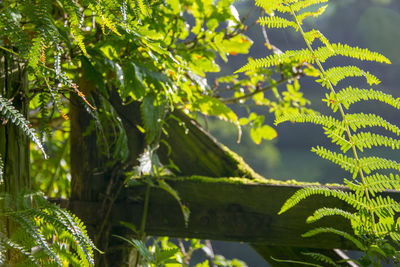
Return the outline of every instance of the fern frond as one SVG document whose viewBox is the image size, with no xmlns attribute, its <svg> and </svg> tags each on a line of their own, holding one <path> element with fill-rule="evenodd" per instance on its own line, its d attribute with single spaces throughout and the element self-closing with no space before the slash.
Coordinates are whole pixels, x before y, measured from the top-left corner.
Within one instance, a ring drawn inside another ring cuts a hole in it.
<svg viewBox="0 0 400 267">
<path fill-rule="evenodd" d="M 267 68 L 273 66 L 277 66 L 284 63 L 295 62 L 305 62 L 312 63 L 314 62 L 314 58 L 311 52 L 306 49 L 300 50 L 288 50 L 283 53 L 275 54 L 270 55 L 264 58 L 254 59 L 249 59 L 249 62 L 234 73 L 249 71 L 253 71 L 257 69 L 263 68 Z"/>
<path fill-rule="evenodd" d="M 137 5 L 137 8 L 140 13 L 141 14 L 145 16 L 146 17 L 150 16 L 152 14 L 150 14 L 148 5 L 146 5 L 146 3 L 142 0 L 135 0 L 135 4 Z"/>
<path fill-rule="evenodd" d="M 319 39 L 327 48 L 331 48 L 330 42 L 329 41 L 320 31 L 313 29 L 304 33 L 304 39 L 311 44 L 317 39 Z M 333 50 L 334 49 L 330 50 L 333 51 Z"/>
<path fill-rule="evenodd" d="M 323 63 L 324 62 L 331 57 L 335 55 L 339 55 L 352 58 L 359 59 L 363 61 L 375 61 L 377 62 L 391 64 L 390 60 L 380 54 L 376 52 L 372 52 L 369 50 L 356 47 L 351 47 L 346 44 L 344 45 L 340 43 L 333 44 L 329 47 L 323 46 L 318 48 L 314 50 L 315 57 Z"/>
<path fill-rule="evenodd" d="M 314 63 L 316 58 L 322 63 L 326 61 L 329 58 L 335 55 L 340 55 L 354 58 L 362 60 L 374 61 L 379 62 L 386 63 L 390 64 L 390 61 L 385 57 L 378 53 L 369 51 L 368 49 L 363 49 L 356 47 L 352 47 L 338 43 L 339 44 L 331 44 L 330 46 L 326 46 L 320 47 L 314 50 L 314 54 L 307 49 L 297 50 L 289 50 L 279 54 L 275 54 L 268 56 L 264 58 L 256 59 L 249 60 L 249 62 L 234 73 L 242 72 L 275 66 L 285 63 L 296 62 L 306 62 L 312 64 Z M 371 75 L 370 77 L 373 81 L 374 80 Z"/>
<path fill-rule="evenodd" d="M 337 131 L 340 135 L 345 129 L 342 122 L 331 116 L 320 115 L 315 113 L 305 114 L 300 113 L 296 112 L 292 112 L 294 113 L 290 113 L 284 114 L 276 119 L 274 123 L 276 125 L 286 121 L 302 123 L 312 123 L 317 125 L 321 125 L 333 131 Z"/>
<path fill-rule="evenodd" d="M 367 148 L 371 149 L 373 146 L 378 147 L 384 146 L 393 149 L 400 149 L 400 140 L 385 136 L 369 132 L 360 132 L 352 136 L 351 140 L 357 148 L 361 151 L 362 151 L 366 148 Z"/>
<path fill-rule="evenodd" d="M 71 27 L 70 30 L 72 36 L 76 43 L 79 47 L 85 56 L 88 56 L 85 43 L 84 42 L 84 37 L 80 31 L 81 30 L 77 27 Z"/>
<path fill-rule="evenodd" d="M 336 43 L 338 44 L 332 44 L 332 47 L 336 54 L 361 60 L 364 61 L 373 61 L 382 63 L 391 64 L 390 60 L 384 56 L 376 52 L 373 52 L 367 49 L 365 49 L 357 47 L 352 47 L 346 44 Z"/>
<path fill-rule="evenodd" d="M 309 17 L 317 17 L 323 14 L 328 6 L 329 5 L 325 5 L 321 7 L 316 11 L 314 12 L 304 12 L 300 14 L 297 15 L 297 18 L 301 25 L 303 21 L 303 20 Z M 309 2 L 311 1 L 306 1 Z"/>
<path fill-rule="evenodd" d="M 306 221 L 308 223 L 313 223 L 327 216 L 334 216 L 336 215 L 341 216 L 351 221 L 357 221 L 358 219 L 358 217 L 354 214 L 350 212 L 337 208 L 324 208 L 326 207 L 318 209 L 315 211 L 314 211 L 313 215 L 308 217 Z"/>
<path fill-rule="evenodd" d="M 323 195 L 327 197 L 332 196 L 344 201 L 350 205 L 357 209 L 366 208 L 367 206 L 365 197 L 359 197 L 351 192 L 345 192 L 343 191 L 320 186 L 309 186 L 311 187 L 306 187 L 299 190 L 288 199 L 284 204 L 278 214 L 282 214 L 291 208 L 295 206 L 301 201 L 313 195 Z"/>
<path fill-rule="evenodd" d="M 334 260 L 331 258 L 323 254 L 314 252 L 302 252 L 303 255 L 309 256 L 315 260 L 327 264 L 337 267 L 340 267 L 340 265 L 336 264 Z"/>
<path fill-rule="evenodd" d="M 359 170 L 359 166 L 356 160 L 343 154 L 334 152 L 319 146 L 315 147 L 313 147 L 311 151 L 315 153 L 322 158 L 326 159 L 340 166 L 340 167 L 353 174 L 353 180 L 357 175 Z"/>
<path fill-rule="evenodd" d="M 344 66 L 342 67 L 333 67 L 325 71 L 325 75 L 328 80 L 335 86 L 336 86 L 338 82 L 348 77 L 357 77 L 364 76 L 370 85 L 375 84 L 379 84 L 380 80 L 375 76 L 355 66 Z"/>
<path fill-rule="evenodd" d="M 368 174 L 372 172 L 372 171 L 384 169 L 392 169 L 400 171 L 400 163 L 396 162 L 396 161 L 378 157 L 365 157 L 359 159 L 360 164 L 362 169 Z"/>
<path fill-rule="evenodd" d="M 63 0 L 61 1 L 60 1 L 64 8 L 66 12 L 65 13 L 67 16 L 69 22 L 72 27 L 80 27 L 82 17 L 82 13 L 78 4 L 73 0 Z"/>
<path fill-rule="evenodd" d="M 351 104 L 364 100 L 376 100 L 389 105 L 397 109 L 400 109 L 400 98 L 394 98 L 392 95 L 381 92 L 383 91 L 379 91 L 372 89 L 364 89 L 354 88 L 350 86 L 336 93 L 336 101 L 341 104 L 347 109 L 348 109 Z"/>
<path fill-rule="evenodd" d="M 399 175 L 397 175 L 389 174 L 389 176 L 380 174 L 373 174 L 375 175 L 367 176 L 365 177 L 366 187 L 371 194 L 371 196 L 375 196 L 375 193 L 384 192 L 382 191 L 389 190 L 400 190 L 400 179 Z"/>
<path fill-rule="evenodd" d="M 275 10 L 278 10 L 282 12 L 286 9 L 284 9 L 283 0 L 271 0 L 267 1 L 263 0 L 255 0 L 255 5 L 262 8 L 268 12 L 271 12 Z M 282 10 L 280 10 L 278 9 L 283 8 Z"/>
<path fill-rule="evenodd" d="M 269 28 L 284 28 L 291 27 L 295 29 L 296 30 L 298 30 L 298 26 L 297 25 L 294 21 L 290 21 L 284 18 L 276 16 L 266 16 L 264 17 L 260 17 L 258 21 L 261 26 L 266 26 Z"/>
<path fill-rule="evenodd" d="M 374 234 L 379 237 L 384 238 L 389 235 L 390 236 L 391 236 L 393 240 L 398 240 L 399 236 L 399 231 L 398 227 L 396 230 L 396 225 L 392 216 L 388 216 L 386 217 L 379 217 L 379 221 L 376 224 L 376 231 Z"/>
<path fill-rule="evenodd" d="M 348 179 L 344 178 L 344 184 L 352 191 L 357 194 L 359 194 L 360 190 L 363 191 L 364 189 L 362 185 L 363 184 L 357 183 L 359 182 L 354 183 L 353 181 L 349 181 Z"/>
<path fill-rule="evenodd" d="M 88 237 L 85 228 L 80 220 L 70 213 L 47 201 L 42 193 L 23 193 L 14 198 L 6 194 L 2 194 L 0 198 L 1 204 L 0 217 L 6 217 L 21 226 L 12 237 L 12 240 L 6 240 L 5 244 L 10 243 L 7 248 L 18 248 L 19 252 L 29 257 L 35 262 L 36 258 L 41 262 L 33 266 L 62 266 L 62 259 L 66 258 L 71 259 L 70 263 L 79 262 L 73 266 L 81 266 L 88 267 L 94 265 L 93 256 L 93 249 L 95 247 Z M 31 248 L 38 247 L 40 251 L 32 254 Z M 2 241 L 4 231 L 0 230 L 0 244 Z M 22 266 L 27 266 L 28 262 L 24 262 Z"/>
<path fill-rule="evenodd" d="M 326 228 L 316 228 L 309 231 L 303 234 L 302 237 L 310 237 L 314 236 L 318 234 L 325 233 L 333 233 L 337 235 L 341 236 L 350 241 L 357 246 L 360 250 L 364 251 L 366 249 L 363 243 L 358 238 L 351 235 L 343 231 L 338 230 L 333 228 L 328 227 Z"/>
<path fill-rule="evenodd" d="M 2 12 L 0 12 L 0 29 L 2 29 L 2 34 L 3 38 L 7 38 L 10 42 L 22 56 L 26 56 L 30 48 L 31 44 L 31 40 L 26 31 L 20 25 L 20 19 L 18 18 L 19 12 L 14 9 L 5 8 L 7 9 L 2 9 Z"/>
<path fill-rule="evenodd" d="M 29 66 L 33 68 L 34 69 L 36 69 L 39 62 L 42 49 L 43 39 L 40 35 L 32 39 L 32 45 L 30 50 L 27 56 L 27 58 L 29 61 Z"/>
<path fill-rule="evenodd" d="M 29 123 L 21 113 L 13 107 L 12 103 L 7 99 L 0 96 L 0 112 L 7 120 L 11 120 L 11 122 L 17 126 L 36 144 L 42 152 L 45 157 L 47 157 L 43 146 L 41 142 L 37 136 L 35 130 L 29 127 Z"/>
<path fill-rule="evenodd" d="M 388 196 L 387 197 L 383 197 L 379 195 L 379 196 L 376 197 L 371 199 L 371 210 L 379 215 L 384 217 L 393 216 L 396 212 L 400 212 L 400 206 L 399 202 L 395 201 L 395 200 Z"/>
<path fill-rule="evenodd" d="M 348 125 L 353 131 L 355 131 L 360 128 L 373 127 L 381 127 L 396 134 L 396 135 L 400 135 L 400 130 L 397 126 L 390 123 L 385 120 L 381 117 L 377 115 L 373 114 L 355 113 L 353 114 L 346 114 L 344 118 L 344 123 Z"/>
<path fill-rule="evenodd" d="M 35 264 L 35 266 L 40 266 L 40 262 L 33 256 L 30 250 L 30 248 L 24 246 L 14 241 L 3 234 L 4 231 L 0 231 L 0 242 L 3 246 L 5 248 L 9 248 L 14 249 L 20 253 L 27 257 L 27 258 L 30 262 L 31 263 Z M 0 264 L 5 264 L 5 258 L 4 261 L 0 261 Z M 4 251 L 1 251 L 1 253 L 2 255 Z"/>
<path fill-rule="evenodd" d="M 292 1 L 296 3 L 291 4 L 289 8 L 295 12 L 301 11 L 299 10 L 304 9 L 313 5 L 319 4 L 321 3 L 325 3 L 329 1 L 327 0 L 302 0 L 300 1 Z"/>
<path fill-rule="evenodd" d="M 343 132 L 339 132 L 336 130 L 325 128 L 325 130 L 324 134 L 333 141 L 331 142 L 339 146 L 340 146 L 340 150 L 344 153 L 345 153 L 350 149 L 352 148 L 353 143 L 347 140 Z"/>
<path fill-rule="evenodd" d="M 40 248 L 44 250 L 45 254 L 50 258 L 56 261 L 59 266 L 63 266 L 61 260 L 53 248 L 51 248 L 40 231 L 36 226 L 32 224 L 31 218 L 26 215 L 27 214 L 19 213 L 14 213 L 11 217 L 11 219 L 19 224 L 35 241 Z"/>
</svg>

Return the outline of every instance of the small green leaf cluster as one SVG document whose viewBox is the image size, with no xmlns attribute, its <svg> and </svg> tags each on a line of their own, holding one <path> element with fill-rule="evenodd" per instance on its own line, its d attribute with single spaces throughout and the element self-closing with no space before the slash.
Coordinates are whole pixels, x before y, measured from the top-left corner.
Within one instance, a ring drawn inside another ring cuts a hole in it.
<svg viewBox="0 0 400 267">
<path fill-rule="evenodd" d="M 129 239 L 119 236 L 115 236 L 125 241 L 135 248 L 139 252 L 141 256 L 138 262 L 140 266 L 159 267 L 157 266 L 178 267 L 189 267 L 187 266 L 204 267 L 216 266 L 223 267 L 247 267 L 247 265 L 242 261 L 238 259 L 233 259 L 231 260 L 227 259 L 221 255 L 214 255 L 211 244 L 197 239 L 192 239 L 183 241 L 179 239 L 177 244 L 173 242 L 167 237 L 160 237 L 149 241 L 145 243 L 143 241 L 135 239 Z M 195 252 L 197 254 L 201 252 L 204 253 L 207 259 L 199 263 L 195 263 L 192 257 Z M 126 226 L 131 228 L 133 226 L 124 224 Z"/>
<path fill-rule="evenodd" d="M 12 196 L 2 193 L 0 199 L 0 218 L 1 222 L 0 235 L 0 264 L 7 266 L 7 253 L 19 253 L 18 262 L 13 262 L 19 266 L 65 266 L 68 262 L 72 266 L 94 266 L 94 261 L 93 250 L 96 249 L 89 237 L 83 224 L 77 217 L 65 210 L 47 201 L 42 193 L 24 192 L 17 196 Z M 17 229 L 11 237 L 6 233 L 11 226 Z"/>
<path fill-rule="evenodd" d="M 342 83 L 346 77 L 365 77 L 369 85 L 381 83 L 378 78 L 356 66 L 335 66 L 325 70 L 322 65 L 329 57 L 340 56 L 362 60 L 390 64 L 389 60 L 379 53 L 338 43 L 332 43 L 318 31 L 313 29 L 307 32 L 303 30 L 303 19 L 309 17 L 309 7 L 326 1 L 277 0 L 269 1 L 258 0 L 255 4 L 264 8 L 270 16 L 260 19 L 261 24 L 271 28 L 285 28 L 290 27 L 301 33 L 307 46 L 306 49 L 292 50 L 250 61 L 238 71 L 245 71 L 282 65 L 291 61 L 314 64 L 319 73 L 316 82 L 330 91 L 323 100 L 332 111 L 332 115 L 324 115 L 317 112 L 309 113 L 300 110 L 280 114 L 276 119 L 275 124 L 286 122 L 309 123 L 320 125 L 331 142 L 339 147 L 340 152 L 333 151 L 320 146 L 313 147 L 312 151 L 319 156 L 332 162 L 349 172 L 352 179 L 344 182 L 351 191 L 312 186 L 303 188 L 290 197 L 282 207 L 280 213 L 286 212 L 310 196 L 319 195 L 335 197 L 347 203 L 352 209 L 348 210 L 324 207 L 317 210 L 306 220 L 309 224 L 330 216 L 340 216 L 349 220 L 355 233 L 348 233 L 332 228 L 317 228 L 305 233 L 304 238 L 323 233 L 333 233 L 348 240 L 366 254 L 357 262 L 364 266 L 379 266 L 383 262 L 399 263 L 400 221 L 397 216 L 400 211 L 400 204 L 389 196 L 383 196 L 382 193 L 387 190 L 400 190 L 400 179 L 398 173 L 400 169 L 400 163 L 393 160 L 374 156 L 364 156 L 360 153 L 375 147 L 383 146 L 394 149 L 399 149 L 399 139 L 368 131 L 369 128 L 381 128 L 396 136 L 400 136 L 400 128 L 376 114 L 355 113 L 351 114 L 346 111 L 356 102 L 375 100 L 399 109 L 398 98 L 374 89 L 362 89 L 349 86 L 337 91 L 335 87 Z M 313 258 L 319 260 L 322 265 L 333 260 L 312 253 Z M 321 15 L 327 6 L 318 9 L 314 16 Z M 317 38 L 323 45 L 315 48 L 313 44 Z M 285 19 L 276 14 L 286 14 Z M 386 174 L 387 169 L 390 173 Z"/>
</svg>

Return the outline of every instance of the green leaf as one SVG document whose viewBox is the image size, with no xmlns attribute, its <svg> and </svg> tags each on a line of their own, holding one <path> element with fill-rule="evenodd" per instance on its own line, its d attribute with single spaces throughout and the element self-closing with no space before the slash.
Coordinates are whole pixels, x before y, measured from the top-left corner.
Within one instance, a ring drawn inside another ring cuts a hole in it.
<svg viewBox="0 0 400 267">
<path fill-rule="evenodd" d="M 268 125 L 264 125 L 260 127 L 251 128 L 250 133 L 252 139 L 256 144 L 260 144 L 262 140 L 263 139 L 267 140 L 271 140 L 277 137 L 277 133 L 275 129 Z"/>
<path fill-rule="evenodd" d="M 165 106 L 163 102 L 157 98 L 156 94 L 149 94 L 144 97 L 143 102 L 141 106 L 141 113 L 144 124 L 144 128 L 146 131 L 146 141 L 149 145 L 158 137 L 161 131 L 162 125 L 162 120 L 164 116 L 165 112 Z"/>
<path fill-rule="evenodd" d="M 123 98 L 125 98 L 129 96 L 134 100 L 138 100 L 142 98 L 145 94 L 146 90 L 143 79 L 144 79 L 144 73 L 141 66 L 137 65 L 132 62 L 130 62 L 124 67 L 123 72 L 124 79 L 123 80 L 123 90 L 120 90 L 122 99 Z"/>
</svg>

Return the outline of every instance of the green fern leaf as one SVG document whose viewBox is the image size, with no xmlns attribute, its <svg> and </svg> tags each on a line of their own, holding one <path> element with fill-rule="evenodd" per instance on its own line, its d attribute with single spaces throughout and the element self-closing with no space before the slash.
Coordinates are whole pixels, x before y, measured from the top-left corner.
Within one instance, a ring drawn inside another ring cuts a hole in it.
<svg viewBox="0 0 400 267">
<path fill-rule="evenodd" d="M 338 135 L 341 135 L 344 131 L 345 129 L 342 122 L 333 117 L 329 116 L 321 115 L 315 113 L 305 114 L 294 112 L 292 113 L 288 113 L 284 114 L 275 120 L 274 124 L 276 125 L 286 121 L 302 123 L 312 123 L 317 125 L 321 125 L 328 129 L 331 129 L 331 131 L 335 131 Z"/>
<path fill-rule="evenodd" d="M 353 180 L 357 175 L 359 171 L 359 165 L 355 159 L 347 156 L 343 154 L 334 152 L 319 146 L 315 147 L 313 147 L 311 151 L 315 153 L 322 158 L 326 159 L 340 166 L 340 167 L 353 174 Z"/>
<path fill-rule="evenodd" d="M 321 7 L 316 11 L 314 12 L 305 12 L 297 15 L 297 18 L 301 25 L 303 21 L 303 20 L 309 17 L 317 17 L 324 13 L 328 5 L 325 5 Z M 309 2 L 311 1 L 306 1 Z"/>
<path fill-rule="evenodd" d="M 384 146 L 389 148 L 396 149 L 400 149 L 400 140 L 385 136 L 368 132 L 360 132 L 352 136 L 351 141 L 360 151 L 362 151 L 366 148 L 367 148 L 371 149 L 373 146 L 378 147 Z"/>
<path fill-rule="evenodd" d="M 336 43 L 338 44 L 332 44 L 332 47 L 336 54 L 348 57 L 359 59 L 363 61 L 373 61 L 382 63 L 391 64 L 390 60 L 382 55 L 376 52 L 373 52 L 367 49 L 363 49 L 358 47 L 353 47 L 349 46 L 346 44 Z"/>
<path fill-rule="evenodd" d="M 7 8 L 3 8 L 0 14 L 0 29 L 2 29 L 2 36 L 6 36 L 10 41 L 17 49 L 18 53 L 25 57 L 28 53 L 31 47 L 31 42 L 30 37 L 21 25 L 22 16 L 19 10 L 15 9 Z"/>
<path fill-rule="evenodd" d="M 295 29 L 296 30 L 298 30 L 298 26 L 297 25 L 294 21 L 290 21 L 284 18 L 275 16 L 269 16 L 265 17 L 260 17 L 258 21 L 259 22 L 261 26 L 266 26 L 269 28 L 284 28 L 291 27 Z"/>
<path fill-rule="evenodd" d="M 284 12 L 286 6 L 283 5 L 283 0 L 256 0 L 255 3 L 255 5 L 262 8 L 268 12 L 269 13 L 274 11 L 277 10 Z"/>
<path fill-rule="evenodd" d="M 396 212 L 400 212 L 400 204 L 396 201 L 390 197 L 388 196 L 386 197 L 378 196 L 372 199 L 371 200 L 371 210 L 376 213 L 380 216 L 383 217 L 387 217 L 394 216 Z"/>
<path fill-rule="evenodd" d="M 353 114 L 346 114 L 344 118 L 344 123 L 348 125 L 354 132 L 358 129 L 368 127 L 381 127 L 396 134 L 396 135 L 400 135 L 400 130 L 397 126 L 390 123 L 385 120 L 381 117 L 374 114 L 355 113 Z"/>
<path fill-rule="evenodd" d="M 323 254 L 314 252 L 302 252 L 303 255 L 309 256 L 315 260 L 318 261 L 331 265 L 336 267 L 340 267 L 340 265 L 336 264 L 334 260 L 331 258 Z"/>
<path fill-rule="evenodd" d="M 345 192 L 343 191 L 320 186 L 309 186 L 311 187 L 306 187 L 299 190 L 288 199 L 284 204 L 278 214 L 281 214 L 294 207 L 301 201 L 313 195 L 323 195 L 327 197 L 332 196 L 344 201 L 358 210 L 362 208 L 367 208 L 366 199 L 362 197 L 358 197 L 358 196 L 350 192 Z"/>
<path fill-rule="evenodd" d="M 372 172 L 372 171 L 384 169 L 392 169 L 400 171 L 400 163 L 396 162 L 396 161 L 378 157 L 365 157 L 359 159 L 360 164 L 362 169 L 368 174 Z"/>
<path fill-rule="evenodd" d="M 20 225 L 29 235 L 33 237 L 38 246 L 44 251 L 47 256 L 53 260 L 60 266 L 62 266 L 62 264 L 61 260 L 57 254 L 52 247 L 51 248 L 47 242 L 46 242 L 45 238 L 40 231 L 32 222 L 28 212 L 24 213 L 26 214 L 18 213 L 14 213 L 11 219 Z"/>
<path fill-rule="evenodd" d="M 295 12 L 297 12 L 301 10 L 316 4 L 325 3 L 329 1 L 327 0 L 302 0 L 300 1 L 296 0 L 298 1 L 293 1 L 291 2 L 296 2 L 291 5 L 290 4 L 290 9 Z"/>
<path fill-rule="evenodd" d="M 2 233 L 6 231 L 0 231 L 0 242 L 2 246 L 6 249 L 6 248 L 10 248 L 15 250 L 27 257 L 27 260 L 36 267 L 41 265 L 38 259 L 37 259 L 32 255 L 30 247 L 26 247 L 10 239 L 5 235 Z M 5 257 L 3 258 L 1 258 L 0 264 L 5 264 L 7 263 Z M 3 249 L 0 253 L 2 255 L 5 255 L 4 251 Z"/>
<path fill-rule="evenodd" d="M 325 62 L 329 58 L 335 55 L 340 55 L 357 59 L 364 60 L 386 63 L 390 64 L 390 61 L 385 57 L 378 53 L 369 51 L 368 49 L 363 49 L 356 47 L 352 47 L 338 43 L 339 44 L 331 44 L 330 46 L 326 46 L 320 47 L 314 50 L 314 53 L 311 53 L 308 49 L 296 50 L 289 50 L 279 54 L 275 54 L 268 56 L 264 58 L 256 59 L 249 60 L 249 62 L 234 73 L 249 71 L 250 70 L 254 71 L 254 70 L 262 68 L 267 68 L 273 66 L 277 66 L 284 63 L 297 62 L 306 62 L 311 64 L 315 62 L 316 57 L 321 63 Z M 378 81 L 373 75 L 369 74 L 370 81 Z"/>
<path fill-rule="evenodd" d="M 330 227 L 326 228 L 317 228 L 309 231 L 303 234 L 302 237 L 310 237 L 314 236 L 318 234 L 325 233 L 333 233 L 335 234 L 343 237 L 350 241 L 357 246 L 360 250 L 364 251 L 366 248 L 362 242 L 357 238 L 343 231 L 338 230 L 333 228 L 328 228 Z"/>
<path fill-rule="evenodd" d="M 311 44 L 317 39 L 319 39 L 327 48 L 331 48 L 332 53 L 333 51 L 333 49 L 332 49 L 329 41 L 320 31 L 313 29 L 305 33 L 304 36 L 305 40 Z"/>
<path fill-rule="evenodd" d="M 399 175 L 397 175 L 389 174 L 389 176 L 380 174 L 373 174 L 375 175 L 367 176 L 365 177 L 366 187 L 372 196 L 375 196 L 375 193 L 384 192 L 382 191 L 389 190 L 400 190 L 400 179 Z"/>
<path fill-rule="evenodd" d="M 29 61 L 29 66 L 33 68 L 34 69 L 36 69 L 38 64 L 39 64 L 40 57 L 43 45 L 43 41 L 42 36 L 38 36 L 38 37 L 33 38 L 31 48 L 27 56 L 27 58 Z"/>
<path fill-rule="evenodd" d="M 271 67 L 273 66 L 277 66 L 284 63 L 297 62 L 306 62 L 311 63 L 315 62 L 314 57 L 310 51 L 306 49 L 301 50 L 289 50 L 283 53 L 275 54 L 268 56 L 264 58 L 256 59 L 249 59 L 249 62 L 234 73 L 249 71 L 253 71 L 258 69 Z"/>
<path fill-rule="evenodd" d="M 341 216 L 351 221 L 358 221 L 358 217 L 354 214 L 350 212 L 337 208 L 329 208 L 323 207 L 325 208 L 316 209 L 318 210 L 314 211 L 313 215 L 308 217 L 306 221 L 308 223 L 313 223 L 327 216 L 334 216 L 336 215 Z"/>
<path fill-rule="evenodd" d="M 344 132 L 339 132 L 336 130 L 325 128 L 325 130 L 324 134 L 333 141 L 331 142 L 337 145 L 340 146 L 340 150 L 344 153 L 345 153 L 350 149 L 352 148 L 353 143 L 347 140 L 345 136 L 344 137 Z"/>
<path fill-rule="evenodd" d="M 7 120 L 11 120 L 11 122 L 17 126 L 36 144 L 42 152 L 46 159 L 47 156 L 45 152 L 44 148 L 41 142 L 33 129 L 29 127 L 29 123 L 19 111 L 14 108 L 11 102 L 7 99 L 0 96 L 0 112 Z"/>
<path fill-rule="evenodd" d="M 365 71 L 355 66 L 345 66 L 343 67 L 333 67 L 325 71 L 325 77 L 335 86 L 336 86 L 338 82 L 346 78 L 347 77 L 357 77 L 364 76 L 370 85 L 375 84 L 379 84 L 380 80 L 376 77 L 368 72 Z"/>
<path fill-rule="evenodd" d="M 377 62 L 391 64 L 390 60 L 380 54 L 376 52 L 372 52 L 367 49 L 363 49 L 356 47 L 351 47 L 346 44 L 336 43 L 338 44 L 333 44 L 329 47 L 324 46 L 318 48 L 314 50 L 315 57 L 323 63 L 329 58 L 335 55 L 339 55 L 352 58 L 358 59 L 364 61 L 375 61 Z"/>
<path fill-rule="evenodd" d="M 394 98 L 392 95 L 381 92 L 383 91 L 379 91 L 372 89 L 364 89 L 354 88 L 350 86 L 336 93 L 336 101 L 341 104 L 347 109 L 348 109 L 351 104 L 364 100 L 376 100 L 387 104 L 397 109 L 400 109 L 400 98 Z M 332 97 L 332 95 L 329 96 Z"/>
<path fill-rule="evenodd" d="M 71 26 L 74 27 L 79 27 L 79 26 L 81 23 L 82 15 L 82 11 L 81 13 L 80 8 L 74 0 L 64 0 L 60 1 L 66 11 L 65 14 L 68 16 L 68 20 Z"/>
</svg>

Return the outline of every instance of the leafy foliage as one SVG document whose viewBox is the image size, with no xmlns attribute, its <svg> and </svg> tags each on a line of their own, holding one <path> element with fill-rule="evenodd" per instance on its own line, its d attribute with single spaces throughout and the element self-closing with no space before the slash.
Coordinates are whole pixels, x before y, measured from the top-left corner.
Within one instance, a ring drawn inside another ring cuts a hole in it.
<svg viewBox="0 0 400 267">
<path fill-rule="evenodd" d="M 214 255 L 214 253 L 210 242 L 193 239 L 185 242 L 179 239 L 177 243 L 172 241 L 167 237 L 161 237 L 147 241 L 148 246 L 142 241 L 135 239 L 129 239 L 119 236 L 115 236 L 125 241 L 137 249 L 140 253 L 141 257 L 138 262 L 143 266 L 169 266 L 173 267 L 184 266 L 207 267 L 211 266 L 230 267 L 245 267 L 247 266 L 243 261 L 236 259 L 229 260 L 221 255 Z M 208 258 L 204 261 L 196 264 L 192 257 L 194 253 L 199 254 L 201 251 Z"/>
<path fill-rule="evenodd" d="M 43 146 L 37 135 L 33 129 L 29 127 L 29 123 L 21 113 L 13 107 L 11 102 L 7 99 L 0 96 L 0 111 L 6 120 L 12 120 L 10 121 L 24 131 L 23 132 L 32 140 L 32 141 L 36 143 L 44 155 L 46 156 L 46 154 Z"/>
<path fill-rule="evenodd" d="M 16 197 L 11 196 L 6 194 L 2 194 L 0 201 L 1 206 L 0 215 L 2 222 L 6 222 L 0 230 L 0 264 L 7 264 L 6 253 L 10 248 L 11 253 L 20 253 L 19 261 L 15 263 L 25 266 L 64 266 L 67 262 L 75 266 L 94 266 L 93 250 L 96 247 L 88 237 L 84 226 L 79 219 L 67 211 L 47 201 L 41 193 L 27 193 L 25 192 Z M 16 224 L 18 228 L 10 238 L 7 234 L 7 230 L 5 225 Z"/>
<path fill-rule="evenodd" d="M 364 265 L 374 264 L 378 265 L 382 262 L 398 263 L 399 259 L 398 251 L 399 227 L 396 217 L 400 209 L 400 204 L 389 196 L 384 197 L 378 193 L 389 189 L 400 190 L 397 173 L 382 174 L 382 170 L 389 170 L 400 171 L 399 163 L 392 160 L 374 156 L 359 157 L 359 153 L 374 147 L 385 146 L 394 149 L 399 149 L 398 141 L 392 137 L 360 130 L 369 127 L 380 127 L 396 135 L 400 134 L 398 127 L 375 114 L 355 113 L 351 114 L 344 112 L 354 103 L 367 100 L 376 100 L 398 108 L 398 100 L 390 95 L 373 89 L 363 89 L 348 87 L 337 92 L 334 87 L 348 77 L 355 77 L 364 76 L 369 85 L 380 83 L 377 77 L 355 66 L 335 66 L 325 71 L 322 65 L 327 59 L 338 55 L 365 61 L 371 61 L 390 64 L 388 59 L 376 52 L 356 47 L 351 47 L 346 44 L 339 44 L 330 43 L 328 39 L 318 31 L 314 29 L 305 33 L 302 27 L 303 20 L 311 15 L 318 16 L 324 12 L 326 6 L 320 7 L 317 12 L 310 14 L 305 8 L 328 1 L 311 1 L 289 0 L 263 1 L 256 1 L 256 5 L 263 7 L 270 16 L 259 20 L 262 24 L 272 28 L 284 28 L 290 26 L 300 32 L 308 49 L 292 50 L 250 61 L 237 71 L 239 72 L 280 65 L 289 62 L 305 62 L 309 64 L 315 64 L 319 71 L 319 79 L 315 80 L 330 91 L 324 100 L 333 113 L 339 111 L 339 115 L 324 115 L 314 112 L 308 112 L 300 111 L 280 114 L 276 120 L 276 124 L 288 121 L 303 123 L 311 123 L 322 126 L 327 137 L 335 144 L 339 146 L 340 152 L 332 151 L 320 146 L 311 148 L 317 155 L 338 165 L 350 173 L 353 181 L 344 180 L 351 191 L 316 186 L 303 188 L 290 197 L 282 207 L 279 213 L 283 213 L 297 205 L 304 199 L 314 195 L 332 196 L 342 200 L 355 209 L 351 210 L 324 207 L 317 210 L 307 220 L 308 224 L 329 216 L 340 216 L 348 219 L 351 223 L 354 233 L 350 234 L 333 228 L 317 228 L 305 233 L 302 237 L 307 237 L 325 233 L 333 233 L 351 241 L 356 247 L 366 253 L 357 263 Z M 320 255 L 310 254 L 313 258 L 333 265 L 338 264 Z M 322 45 L 315 48 L 312 46 L 316 39 L 320 40 Z M 291 19 L 280 17 L 281 12 L 290 15 Z"/>
</svg>

